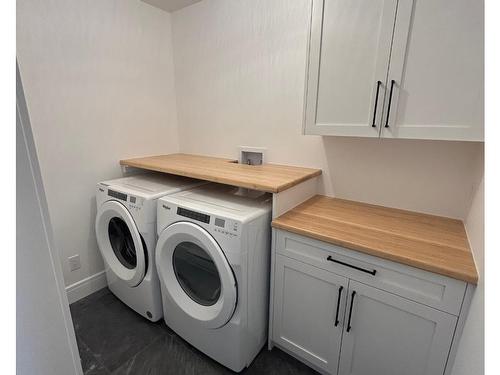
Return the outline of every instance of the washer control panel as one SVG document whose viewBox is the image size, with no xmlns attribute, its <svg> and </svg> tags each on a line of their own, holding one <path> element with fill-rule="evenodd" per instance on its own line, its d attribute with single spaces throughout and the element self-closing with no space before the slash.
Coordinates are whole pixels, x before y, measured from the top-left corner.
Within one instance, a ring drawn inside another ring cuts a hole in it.
<svg viewBox="0 0 500 375">
<path fill-rule="evenodd" d="M 179 207 L 177 209 L 177 215 L 183 216 L 188 218 L 208 224 L 210 223 L 210 215 L 209 215 L 191 210 L 185 208 Z"/>
<path fill-rule="evenodd" d="M 229 237 L 234 237 L 238 236 L 239 232 L 239 223 L 236 221 L 223 218 L 215 217 L 214 218 L 214 230 L 216 233 L 220 233 Z"/>
<path fill-rule="evenodd" d="M 198 210 L 194 210 L 171 203 L 164 202 L 160 200 L 158 207 L 157 223 L 167 222 L 184 221 L 188 220 L 199 225 L 212 233 L 222 235 L 227 238 L 237 238 L 241 233 L 241 225 L 239 221 L 224 217 L 219 216 Z M 158 227 L 158 231 L 165 229 Z"/>
</svg>

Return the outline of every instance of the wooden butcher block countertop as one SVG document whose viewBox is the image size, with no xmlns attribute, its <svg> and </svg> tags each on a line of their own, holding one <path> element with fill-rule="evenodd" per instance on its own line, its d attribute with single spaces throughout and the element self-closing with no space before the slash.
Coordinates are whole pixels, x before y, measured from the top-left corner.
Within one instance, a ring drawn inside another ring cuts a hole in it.
<svg viewBox="0 0 500 375">
<path fill-rule="evenodd" d="M 479 279 L 463 223 L 459 220 L 395 209 L 317 195 L 274 220 L 272 226 L 365 253 L 475 284 Z"/>
<path fill-rule="evenodd" d="M 270 164 L 257 165 L 255 166 L 237 163 L 236 160 L 188 154 L 176 154 L 162 155 L 130 159 L 120 161 L 121 165 L 167 173 L 246 188 L 273 193 L 280 192 L 321 174 L 321 170 L 301 167 Z"/>
</svg>

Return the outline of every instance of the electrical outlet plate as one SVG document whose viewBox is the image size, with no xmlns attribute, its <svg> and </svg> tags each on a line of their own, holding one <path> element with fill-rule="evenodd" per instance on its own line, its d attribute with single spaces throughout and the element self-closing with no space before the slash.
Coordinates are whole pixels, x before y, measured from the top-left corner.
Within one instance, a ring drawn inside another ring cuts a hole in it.
<svg viewBox="0 0 500 375">
<path fill-rule="evenodd" d="M 239 146 L 239 163 L 243 164 L 256 165 L 260 165 L 266 162 L 266 156 L 267 148 L 257 147 Z"/>
<path fill-rule="evenodd" d="M 80 257 L 78 254 L 70 257 L 68 257 L 68 259 L 70 269 L 70 271 L 74 271 L 80 269 L 81 267 Z"/>
</svg>

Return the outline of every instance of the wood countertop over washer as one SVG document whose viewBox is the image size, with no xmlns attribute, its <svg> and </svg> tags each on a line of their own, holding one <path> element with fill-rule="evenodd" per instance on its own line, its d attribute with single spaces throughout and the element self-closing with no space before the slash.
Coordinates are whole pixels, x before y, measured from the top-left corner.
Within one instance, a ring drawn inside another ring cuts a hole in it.
<svg viewBox="0 0 500 375">
<path fill-rule="evenodd" d="M 236 160 L 196 155 L 179 153 L 130 159 L 120 161 L 121 165 L 167 173 L 225 184 L 273 193 L 278 193 L 309 179 L 320 175 L 322 171 L 318 169 L 272 164 L 254 165 L 239 164 Z"/>
<path fill-rule="evenodd" d="M 273 227 L 289 231 L 393 261 L 475 284 L 479 280 L 463 222 L 459 220 L 356 202 L 317 195 L 272 221 Z"/>
</svg>

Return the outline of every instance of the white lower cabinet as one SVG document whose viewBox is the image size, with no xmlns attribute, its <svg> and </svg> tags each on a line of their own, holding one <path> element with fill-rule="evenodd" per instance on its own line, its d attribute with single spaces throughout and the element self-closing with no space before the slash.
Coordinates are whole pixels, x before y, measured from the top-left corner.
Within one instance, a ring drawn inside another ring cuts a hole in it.
<svg viewBox="0 0 500 375">
<path fill-rule="evenodd" d="M 392 265 L 388 263 L 363 263 L 363 267 L 354 268 L 347 262 L 337 263 L 328 260 L 340 259 L 343 250 L 327 244 L 321 251 L 333 249 L 332 256 L 326 256 L 322 264 L 319 260 L 321 242 L 285 232 L 278 232 L 273 253 L 274 260 L 270 330 L 270 342 L 277 345 L 316 369 L 326 374 L 353 375 L 441 375 L 450 373 L 447 366 L 459 316 L 438 309 L 397 294 L 405 287 L 382 290 L 380 286 L 399 280 L 407 281 L 404 277 L 407 266 L 395 264 L 401 276 L 396 279 L 387 271 Z M 454 280 L 444 277 L 441 281 L 434 279 L 431 283 L 442 283 L 441 294 L 452 295 L 457 287 Z M 439 306 L 443 306 L 438 299 L 427 299 Z M 465 293 L 463 289 L 457 303 L 462 303 Z M 296 251 L 299 241 L 302 245 L 300 253 Z M 429 290 L 421 290 L 423 296 Z M 411 296 L 419 291 L 413 289 Z M 366 272 L 377 269 L 373 274 Z M 361 264 L 358 258 L 356 266 Z"/>
<path fill-rule="evenodd" d="M 457 317 L 426 306 L 351 280 L 349 284 L 349 294 L 348 307 L 346 315 L 346 327 L 343 333 L 339 372 L 340 375 L 361 375 L 372 374 L 395 375 L 432 375 L 443 374 L 453 335 L 456 324 Z"/>
<path fill-rule="evenodd" d="M 274 321 L 276 322 L 274 339 L 282 347 L 329 373 L 336 373 L 338 365 L 344 315 L 348 279 L 289 258 L 279 255 L 276 259 Z"/>
</svg>

